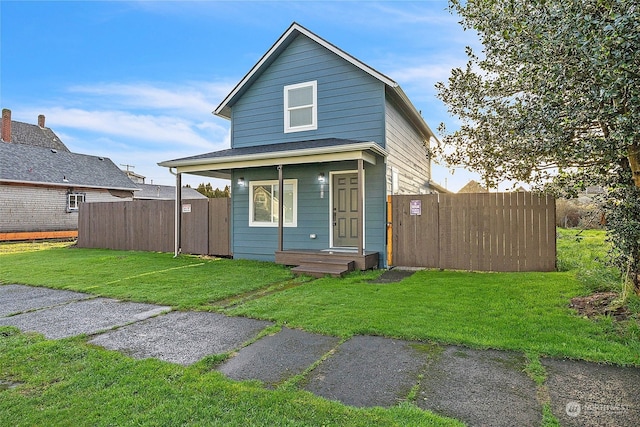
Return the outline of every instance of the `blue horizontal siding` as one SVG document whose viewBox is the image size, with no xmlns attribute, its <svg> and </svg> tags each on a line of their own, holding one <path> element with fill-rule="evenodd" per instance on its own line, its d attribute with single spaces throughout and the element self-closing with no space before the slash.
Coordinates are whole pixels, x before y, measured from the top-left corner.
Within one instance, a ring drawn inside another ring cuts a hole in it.
<svg viewBox="0 0 640 427">
<path fill-rule="evenodd" d="M 329 248 L 330 234 L 330 215 L 329 210 L 330 202 L 329 181 L 330 171 L 355 170 L 357 166 L 355 161 L 346 162 L 284 166 L 283 173 L 284 179 L 298 179 L 298 206 L 297 227 L 284 227 L 284 249 L 311 249 L 320 250 Z M 232 228 L 233 232 L 232 245 L 234 257 L 241 258 L 273 261 L 278 241 L 278 227 L 249 227 L 249 187 L 237 187 L 237 176 L 243 176 L 246 182 L 261 180 L 277 180 L 278 172 L 275 167 L 239 170 L 234 171 L 232 200 L 233 218 Z M 366 249 L 380 252 L 380 265 L 385 265 L 386 233 L 385 165 L 381 158 L 376 165 L 365 164 L 365 205 Z M 317 181 L 318 173 L 324 173 L 327 181 L 324 185 L 324 197 L 321 199 L 321 184 Z M 309 234 L 316 234 L 316 239 L 311 239 Z"/>
<path fill-rule="evenodd" d="M 232 107 L 232 147 L 236 148 L 259 145 L 325 138 L 339 138 L 368 141 L 374 141 L 384 147 L 385 141 L 384 119 L 385 113 L 384 84 L 361 70 L 302 35 L 296 38 L 264 72 Z M 318 81 L 318 130 L 284 134 L 283 90 L 285 85 L 307 82 L 313 80 Z"/>
</svg>

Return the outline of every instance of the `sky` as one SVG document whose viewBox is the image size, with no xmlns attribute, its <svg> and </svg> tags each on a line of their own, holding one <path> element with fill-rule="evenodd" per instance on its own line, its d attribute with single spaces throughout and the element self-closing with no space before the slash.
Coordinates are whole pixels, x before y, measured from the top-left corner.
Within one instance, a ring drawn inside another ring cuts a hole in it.
<svg viewBox="0 0 640 427">
<path fill-rule="evenodd" d="M 448 79 L 451 69 L 466 64 L 465 46 L 480 49 L 476 34 L 462 29 L 458 17 L 448 12 L 446 0 L 418 1 L 228 1 L 21 1 L 1 0 L 0 5 L 0 107 L 12 109 L 12 120 L 35 124 L 40 113 L 46 115 L 46 123 L 73 152 L 108 157 L 117 165 L 147 177 L 146 183 L 175 186 L 175 178 L 167 168 L 157 166 L 158 162 L 230 148 L 229 121 L 211 114 L 221 101 L 294 21 L 398 82 L 433 131 L 443 121 L 449 130 L 457 128 L 458 120 L 448 115 L 446 107 L 436 96 L 435 83 Z M 434 165 L 431 179 L 455 192 L 471 180 L 479 177 L 460 168 L 455 169 Z M 221 188 L 229 181 L 183 174 L 183 183 L 194 187 L 204 181 Z"/>
</svg>

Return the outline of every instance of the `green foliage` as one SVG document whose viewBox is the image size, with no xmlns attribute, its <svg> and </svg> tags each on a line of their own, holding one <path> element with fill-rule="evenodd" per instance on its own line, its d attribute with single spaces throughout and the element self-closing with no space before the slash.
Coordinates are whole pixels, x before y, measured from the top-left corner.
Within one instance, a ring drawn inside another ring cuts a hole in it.
<svg viewBox="0 0 640 427">
<path fill-rule="evenodd" d="M 196 191 L 210 198 L 230 198 L 230 188 L 227 184 L 224 189 L 220 190 L 219 188 L 213 189 L 211 183 L 200 183 L 197 188 Z"/>
<path fill-rule="evenodd" d="M 433 154 L 450 164 L 463 165 L 482 174 L 485 181 L 493 186 L 505 179 L 543 184 L 553 177 L 564 196 L 574 196 L 589 185 L 605 187 L 606 225 L 616 249 L 612 254 L 613 263 L 633 281 L 639 292 L 638 274 L 640 270 L 640 140 L 640 28 L 640 10 L 636 0 L 531 0 L 525 1 L 451 0 L 451 8 L 461 16 L 463 26 L 478 33 L 483 45 L 482 55 L 478 55 L 468 48 L 468 66 L 453 70 L 447 83 L 437 84 L 439 96 L 448 106 L 449 112 L 461 120 L 461 128 L 443 137 L 444 145 L 433 149 Z"/>
<path fill-rule="evenodd" d="M 605 232 L 598 230 L 580 230 L 558 229 L 557 238 L 557 247 L 558 251 L 557 266 L 559 271 L 570 271 L 574 273 L 577 280 L 583 284 L 586 293 L 609 291 L 621 292 L 621 274 L 617 269 L 607 264 L 607 254 L 613 246 L 606 241 Z"/>
</svg>

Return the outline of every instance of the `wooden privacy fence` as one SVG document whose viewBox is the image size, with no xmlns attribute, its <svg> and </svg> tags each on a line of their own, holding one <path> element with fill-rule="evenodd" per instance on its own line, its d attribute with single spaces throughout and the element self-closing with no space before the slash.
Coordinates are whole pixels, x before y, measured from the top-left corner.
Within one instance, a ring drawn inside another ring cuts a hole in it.
<svg viewBox="0 0 640 427">
<path fill-rule="evenodd" d="M 170 252 L 174 252 L 175 214 L 175 201 L 167 200 L 136 200 L 124 202 L 90 203 L 80 204 L 78 230 L 78 246 L 85 248 L 106 248 L 110 249 Z M 229 223 L 230 199 L 226 198 L 210 199 L 183 200 L 181 218 L 181 243 L 182 253 L 225 256 L 231 255 L 230 246 L 230 227 Z"/>
<path fill-rule="evenodd" d="M 392 213 L 391 232 L 391 255 L 389 265 L 483 271 L 554 271 L 556 266 L 555 203 L 554 197 L 524 192 L 508 193 L 447 194 L 390 196 L 390 209 Z"/>
</svg>

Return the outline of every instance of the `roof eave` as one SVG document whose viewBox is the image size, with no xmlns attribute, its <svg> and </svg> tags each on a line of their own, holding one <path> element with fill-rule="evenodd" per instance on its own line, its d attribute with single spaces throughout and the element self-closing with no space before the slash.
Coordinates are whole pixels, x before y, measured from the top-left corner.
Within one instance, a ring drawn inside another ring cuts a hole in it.
<svg viewBox="0 0 640 427">
<path fill-rule="evenodd" d="M 322 154 L 370 150 L 383 157 L 387 157 L 387 152 L 375 142 L 362 142 L 364 143 L 346 144 L 335 146 L 279 151 L 223 157 L 202 158 L 194 159 L 174 160 L 159 162 L 158 165 L 164 167 L 182 167 L 203 164 L 227 163 L 240 162 L 248 160 L 259 160 L 274 159 L 292 157 L 301 157 Z"/>
<path fill-rule="evenodd" d="M 67 188 L 81 188 L 100 189 L 107 190 L 130 191 L 139 191 L 139 188 L 129 187 L 101 186 L 88 184 L 78 183 L 68 182 L 70 183 L 61 183 L 41 181 L 11 180 L 13 179 L 0 179 L 0 183 L 17 184 L 23 184 L 43 186 L 49 186 Z"/>
</svg>

